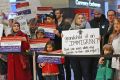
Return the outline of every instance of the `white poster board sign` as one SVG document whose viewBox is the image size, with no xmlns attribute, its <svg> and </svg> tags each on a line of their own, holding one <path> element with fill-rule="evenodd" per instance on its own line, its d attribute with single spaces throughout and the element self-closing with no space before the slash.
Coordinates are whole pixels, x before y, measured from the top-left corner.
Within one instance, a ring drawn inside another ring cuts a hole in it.
<svg viewBox="0 0 120 80">
<path fill-rule="evenodd" d="M 24 16 L 20 15 L 22 16 L 18 16 L 14 19 L 16 20 L 20 23 L 20 27 L 21 31 L 28 35 L 30 35 L 30 30 L 28 24 L 27 26 L 27 21 L 25 17 L 26 16 Z"/>
<path fill-rule="evenodd" d="M 100 55 L 100 43 L 99 36 L 100 38 L 99 29 L 97 28 L 93 28 L 95 29 L 86 29 L 74 30 L 62 31 L 63 36 L 62 39 L 62 48 L 63 54 L 68 55 Z"/>
<path fill-rule="evenodd" d="M 0 11 L 4 12 L 5 13 L 9 13 L 10 9 L 10 5 L 9 0 L 0 0 Z"/>
<path fill-rule="evenodd" d="M 0 24 L 0 40 L 3 34 L 3 24 Z"/>
</svg>

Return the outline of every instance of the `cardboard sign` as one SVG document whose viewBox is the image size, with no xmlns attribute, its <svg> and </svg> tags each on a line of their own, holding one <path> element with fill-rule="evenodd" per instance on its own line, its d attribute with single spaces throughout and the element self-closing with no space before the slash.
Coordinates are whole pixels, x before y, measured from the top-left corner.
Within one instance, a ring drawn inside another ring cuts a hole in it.
<svg viewBox="0 0 120 80">
<path fill-rule="evenodd" d="M 2 37 L 1 41 L 0 42 L 0 52 L 21 52 L 21 43 L 22 37 Z"/>
<path fill-rule="evenodd" d="M 49 38 L 54 39 L 55 37 L 54 30 L 56 30 L 56 25 L 52 24 L 54 25 L 41 24 L 39 24 L 38 30 L 40 28 L 44 29 L 45 33 L 45 36 Z"/>
<path fill-rule="evenodd" d="M 61 64 L 62 63 L 61 60 L 61 56 L 50 56 L 46 54 L 47 55 L 39 55 L 37 59 L 37 62 L 40 63 L 50 63 Z M 51 52 L 51 54 L 61 54 L 61 50 L 56 50 L 58 51 Z"/>
<path fill-rule="evenodd" d="M 36 52 L 38 52 L 43 51 L 46 44 L 50 39 L 46 38 L 42 38 L 44 39 L 34 39 L 30 40 L 30 50 Z"/>
<path fill-rule="evenodd" d="M 100 55 L 100 43 L 99 36 L 100 38 L 99 29 L 97 28 L 93 28 L 95 29 L 85 29 L 75 30 L 63 31 L 62 34 L 63 34 L 62 41 L 62 50 L 65 55 Z"/>
</svg>

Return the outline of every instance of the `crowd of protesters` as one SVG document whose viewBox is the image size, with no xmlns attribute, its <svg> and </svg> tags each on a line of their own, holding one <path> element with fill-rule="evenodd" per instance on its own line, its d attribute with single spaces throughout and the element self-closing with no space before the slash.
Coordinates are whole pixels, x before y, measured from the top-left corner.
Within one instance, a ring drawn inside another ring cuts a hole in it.
<svg viewBox="0 0 120 80">
<path fill-rule="evenodd" d="M 43 23 L 48 25 L 52 25 L 51 24 L 56 26 L 56 29 L 54 30 L 55 38 L 47 42 L 44 50 L 45 54 L 53 51 L 62 49 L 62 35 L 63 37 L 62 31 L 83 29 L 94 28 L 99 28 L 100 32 L 100 39 L 99 37 L 100 43 L 100 48 L 101 56 L 103 57 L 79 57 L 65 56 L 64 59 L 64 63 L 60 64 L 46 63 L 36 63 L 36 71 L 38 78 L 38 80 L 72 80 L 71 77 L 71 69 L 73 70 L 74 76 L 74 80 L 120 80 L 120 61 L 119 57 L 107 57 L 106 59 L 106 55 L 120 54 L 120 18 L 117 17 L 117 15 L 116 11 L 112 10 L 108 10 L 107 14 L 105 17 L 101 8 L 95 8 L 93 12 L 94 14 L 94 18 L 89 21 L 86 18 L 86 16 L 80 13 L 75 14 L 74 19 L 70 19 L 70 20 L 63 17 L 63 11 L 59 9 L 54 10 L 53 13 L 47 14 L 46 13 L 46 17 L 43 22 L 41 20 L 39 16 L 40 15 L 37 15 L 33 18 L 28 21 L 28 25 L 30 30 L 30 36 L 28 36 L 20 30 L 20 26 L 21 26 L 19 22 L 13 19 L 9 19 L 9 21 L 3 12 L 0 13 L 0 24 L 3 24 L 3 37 L 11 36 L 21 36 L 22 38 L 21 50 L 22 50 L 21 54 L 10 53 L 6 54 L 0 54 L 0 80 L 33 80 L 33 76 L 32 57 L 33 56 L 24 54 L 24 52 L 28 51 L 30 48 L 29 40 L 32 39 L 37 39 L 48 38 L 45 34 L 45 30 L 41 28 L 38 28 L 38 24 Z M 101 78 L 99 78 L 99 69 L 100 65 L 107 65 L 107 61 L 109 62 L 109 66 L 106 67 L 110 67 L 108 68 L 112 70 L 112 77 L 108 78 L 103 78 L 108 75 L 107 74 Z M 38 55 L 37 54 L 36 59 Z"/>
</svg>

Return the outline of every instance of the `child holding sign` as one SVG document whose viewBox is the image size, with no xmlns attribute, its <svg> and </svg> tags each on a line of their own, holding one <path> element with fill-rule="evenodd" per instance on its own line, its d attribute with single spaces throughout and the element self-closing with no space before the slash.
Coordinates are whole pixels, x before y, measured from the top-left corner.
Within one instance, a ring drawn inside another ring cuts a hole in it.
<svg viewBox="0 0 120 80">
<path fill-rule="evenodd" d="M 45 33 L 44 29 L 40 28 L 36 30 L 36 39 L 41 39 L 45 38 Z M 37 75 L 38 73 L 39 80 L 42 80 L 42 72 L 41 68 L 38 67 L 38 63 L 36 67 L 37 69 Z"/>
<path fill-rule="evenodd" d="M 58 65 L 53 63 L 39 63 L 39 67 L 42 68 L 42 74 L 44 78 L 44 80 L 57 80 L 57 77 L 59 73 Z M 53 41 L 49 41 L 49 43 L 48 41 L 45 47 L 45 53 L 49 53 L 55 50 L 55 46 Z"/>
</svg>

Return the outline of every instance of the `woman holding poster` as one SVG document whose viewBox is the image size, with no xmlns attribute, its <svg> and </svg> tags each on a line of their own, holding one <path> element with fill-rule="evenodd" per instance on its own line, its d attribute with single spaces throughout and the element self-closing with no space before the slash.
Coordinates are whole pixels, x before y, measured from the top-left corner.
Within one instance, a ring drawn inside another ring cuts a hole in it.
<svg viewBox="0 0 120 80">
<path fill-rule="evenodd" d="M 29 58 L 27 55 L 23 54 L 22 52 L 27 52 L 25 51 L 29 49 L 29 47 L 28 38 L 26 34 L 23 33 L 20 29 L 20 24 L 17 22 L 15 22 L 12 28 L 12 34 L 8 35 L 11 36 L 15 36 L 13 37 L 17 36 L 21 36 L 22 38 L 21 50 L 21 53 L 15 53 L 17 54 L 13 53 L 15 54 L 10 53 L 12 54 L 8 54 L 8 80 L 32 80 L 32 77 L 30 69 Z"/>
<path fill-rule="evenodd" d="M 70 60 L 71 66 L 73 70 L 74 74 L 74 80 L 82 80 L 82 76 L 84 79 L 85 80 L 91 80 L 90 71 L 90 58 L 80 57 L 81 58 L 77 57 L 71 57 Z M 90 25 L 86 20 L 85 16 L 79 13 L 77 14 L 76 14 L 70 28 L 70 30 L 74 30 L 83 29 L 90 28 Z"/>
</svg>

